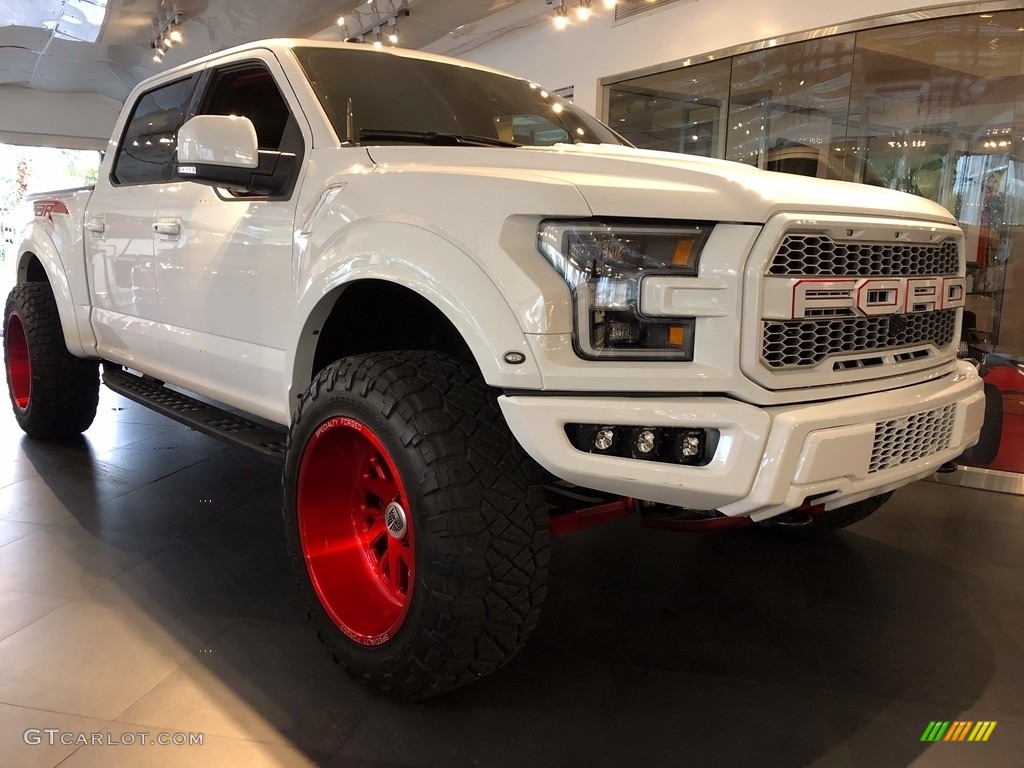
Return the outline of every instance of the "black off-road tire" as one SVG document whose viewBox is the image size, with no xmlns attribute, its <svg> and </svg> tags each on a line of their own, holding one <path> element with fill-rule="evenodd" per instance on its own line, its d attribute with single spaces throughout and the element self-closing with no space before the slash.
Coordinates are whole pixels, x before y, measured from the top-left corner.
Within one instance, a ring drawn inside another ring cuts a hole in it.
<svg viewBox="0 0 1024 768">
<path fill-rule="evenodd" d="M 545 594 L 549 560 L 548 519 L 541 486 L 542 472 L 513 440 L 493 396 L 476 374 L 452 358 L 429 352 L 395 352 L 358 355 L 333 363 L 316 376 L 294 415 L 283 478 L 285 528 L 298 583 L 320 638 L 350 675 L 395 699 L 410 700 L 437 695 L 495 672 L 519 651 L 535 627 Z M 361 641 L 331 617 L 311 576 L 317 566 L 307 564 L 307 547 L 323 546 L 319 538 L 311 544 L 307 526 L 314 506 L 300 497 L 299 488 L 309 488 L 314 465 L 334 476 L 318 486 L 316 513 L 320 526 L 354 506 L 347 485 L 358 485 L 360 474 L 346 468 L 345 451 L 331 453 L 329 462 L 304 463 L 304 452 L 315 455 L 323 435 L 331 433 L 332 425 L 380 448 L 380 455 L 396 470 L 414 542 L 414 570 L 404 615 L 370 641 Z"/>
<path fill-rule="evenodd" d="M 4 316 L 4 352 L 8 389 L 15 417 L 20 427 L 31 437 L 43 439 L 78 435 L 91 425 L 97 410 L 99 389 L 98 360 L 75 357 L 67 350 L 55 299 L 48 283 L 35 282 L 16 285 L 8 296 Z M 23 367 L 27 359 L 28 371 Z"/>
<path fill-rule="evenodd" d="M 985 467 L 994 461 L 1000 449 L 1003 423 L 1003 406 L 1002 391 L 992 384 L 984 383 L 985 403 L 985 415 L 978 443 L 967 450 L 954 461 L 958 464 L 967 464 L 979 467 Z"/>
</svg>

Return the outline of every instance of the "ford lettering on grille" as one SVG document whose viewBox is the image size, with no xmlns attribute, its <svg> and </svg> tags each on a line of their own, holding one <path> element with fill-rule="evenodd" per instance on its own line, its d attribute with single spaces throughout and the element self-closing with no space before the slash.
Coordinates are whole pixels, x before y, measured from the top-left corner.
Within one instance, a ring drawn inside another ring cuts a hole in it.
<svg viewBox="0 0 1024 768">
<path fill-rule="evenodd" d="M 834 227 L 816 232 L 788 232 L 782 237 L 762 276 L 761 331 L 761 364 L 775 373 L 813 371 L 833 377 L 846 377 L 850 370 L 887 370 L 891 363 L 928 364 L 924 361 L 951 354 L 959 309 L 965 306 L 966 290 L 957 240 L 920 227 L 896 232 L 874 228 L 858 241 L 855 227 Z M 839 234 L 849 234 L 853 239 L 839 240 Z"/>
<path fill-rule="evenodd" d="M 799 279 L 794 282 L 792 290 L 791 314 L 786 319 L 797 319 L 818 316 L 830 316 L 853 315 L 870 316 L 950 309 L 965 306 L 965 279 L 958 277 L 933 277 L 929 278 L 874 278 L 838 280 L 830 279 Z"/>
</svg>

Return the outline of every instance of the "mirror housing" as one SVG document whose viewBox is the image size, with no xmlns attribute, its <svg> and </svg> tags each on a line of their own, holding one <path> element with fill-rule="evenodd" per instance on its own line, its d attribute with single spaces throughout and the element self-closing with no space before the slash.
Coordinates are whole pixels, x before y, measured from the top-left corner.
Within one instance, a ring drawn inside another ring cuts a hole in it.
<svg viewBox="0 0 1024 768">
<path fill-rule="evenodd" d="M 258 139 L 253 123 L 246 117 L 215 115 L 198 115 L 185 122 L 178 131 L 177 152 L 175 175 L 177 179 L 225 188 L 234 193 L 271 196 L 281 192 L 290 177 L 296 161 L 295 154 L 258 149 Z"/>
</svg>

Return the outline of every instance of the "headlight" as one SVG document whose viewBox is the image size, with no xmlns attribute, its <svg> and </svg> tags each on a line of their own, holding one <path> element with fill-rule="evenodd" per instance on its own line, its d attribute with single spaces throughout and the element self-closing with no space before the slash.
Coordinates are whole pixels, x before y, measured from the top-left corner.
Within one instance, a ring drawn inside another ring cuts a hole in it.
<svg viewBox="0 0 1024 768">
<path fill-rule="evenodd" d="M 713 227 L 709 224 L 655 225 L 643 223 L 587 221 L 542 222 L 539 232 L 539 250 L 566 280 L 574 296 L 575 318 L 574 336 L 578 353 L 585 358 L 599 359 L 668 360 L 693 360 L 694 318 L 644 317 L 639 304 L 641 280 L 650 275 L 696 276 L 701 250 Z"/>
</svg>

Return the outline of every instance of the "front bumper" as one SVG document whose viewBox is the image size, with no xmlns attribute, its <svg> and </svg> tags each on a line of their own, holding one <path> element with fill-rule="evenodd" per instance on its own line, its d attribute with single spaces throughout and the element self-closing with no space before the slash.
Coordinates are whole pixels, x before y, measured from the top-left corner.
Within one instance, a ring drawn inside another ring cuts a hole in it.
<svg viewBox="0 0 1024 768">
<path fill-rule="evenodd" d="M 828 510 L 888 491 L 929 475 L 977 441 L 984 415 L 984 387 L 973 366 L 961 362 L 954 373 L 925 383 L 894 390 L 811 404 L 763 408 L 722 397 L 504 396 L 498 399 L 507 423 L 520 444 L 539 463 L 556 476 L 577 485 L 645 500 L 696 509 L 716 509 L 727 515 L 765 519 L 800 506 L 811 496 Z M 715 455 L 705 467 L 682 466 L 584 453 L 571 445 L 564 429 L 569 423 L 706 428 L 719 430 L 721 435 Z M 943 428 L 935 430 L 917 426 L 941 421 Z"/>
</svg>

